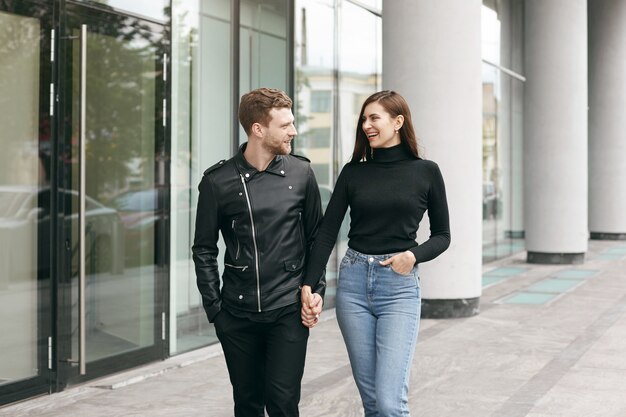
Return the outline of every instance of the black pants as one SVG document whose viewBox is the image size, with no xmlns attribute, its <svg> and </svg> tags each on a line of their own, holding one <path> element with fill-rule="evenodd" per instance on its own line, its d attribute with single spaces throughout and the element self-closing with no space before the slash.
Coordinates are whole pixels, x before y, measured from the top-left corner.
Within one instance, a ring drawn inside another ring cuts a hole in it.
<svg viewBox="0 0 626 417">
<path fill-rule="evenodd" d="M 261 323 L 233 316 L 223 309 L 219 314 L 215 323 L 216 332 L 223 349 L 233 390 L 235 417 L 263 417 L 265 407 L 270 417 L 299 417 L 298 404 L 300 399 L 301 381 L 303 374 L 309 329 L 302 325 L 299 311 L 291 312 L 270 323 Z"/>
</svg>

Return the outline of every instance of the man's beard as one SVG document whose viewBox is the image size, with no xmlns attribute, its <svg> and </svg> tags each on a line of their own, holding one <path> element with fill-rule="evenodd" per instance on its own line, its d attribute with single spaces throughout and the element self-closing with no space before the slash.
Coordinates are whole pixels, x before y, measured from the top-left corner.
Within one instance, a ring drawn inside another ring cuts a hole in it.
<svg viewBox="0 0 626 417">
<path fill-rule="evenodd" d="M 288 145 L 281 141 L 282 142 L 276 143 L 271 143 L 268 141 L 264 141 L 263 143 L 263 147 L 269 152 L 275 155 L 286 155 L 290 153 L 291 149 L 291 143 L 290 141 Z"/>
</svg>

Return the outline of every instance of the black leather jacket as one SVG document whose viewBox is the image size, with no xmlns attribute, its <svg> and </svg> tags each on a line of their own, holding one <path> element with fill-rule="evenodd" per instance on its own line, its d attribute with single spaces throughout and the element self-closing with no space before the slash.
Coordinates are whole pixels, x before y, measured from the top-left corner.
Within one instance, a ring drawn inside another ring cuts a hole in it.
<svg viewBox="0 0 626 417">
<path fill-rule="evenodd" d="M 319 189 L 309 162 L 306 158 L 290 155 L 276 156 L 265 171 L 259 172 L 246 161 L 243 155 L 245 143 L 233 158 L 220 162 L 206 170 L 200 183 L 194 244 L 192 248 L 198 286 L 208 319 L 212 322 L 224 304 L 230 310 L 234 309 L 245 312 L 264 312 L 300 302 L 300 290 L 304 277 L 305 258 L 311 247 L 322 217 L 322 213 Z M 221 292 L 217 258 L 218 254 L 218 234 L 220 230 L 226 245 Z M 325 278 L 323 273 L 313 291 L 325 295 Z"/>
</svg>

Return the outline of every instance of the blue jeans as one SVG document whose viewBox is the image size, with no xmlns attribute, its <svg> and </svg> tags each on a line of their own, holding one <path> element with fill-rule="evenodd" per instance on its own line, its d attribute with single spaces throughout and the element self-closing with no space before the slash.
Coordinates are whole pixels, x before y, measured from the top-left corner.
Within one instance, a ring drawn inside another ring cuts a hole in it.
<svg viewBox="0 0 626 417">
<path fill-rule="evenodd" d="M 379 261 L 387 259 L 393 255 L 366 255 L 349 248 L 341 262 L 336 299 L 336 310 L 337 318 L 348 352 L 354 378 L 360 393 L 366 417 L 381 417 L 410 416 L 407 397 L 410 370 L 418 332 L 421 308 L 421 299 L 417 265 L 407 276 L 398 274 L 389 266 L 380 266 Z"/>
</svg>

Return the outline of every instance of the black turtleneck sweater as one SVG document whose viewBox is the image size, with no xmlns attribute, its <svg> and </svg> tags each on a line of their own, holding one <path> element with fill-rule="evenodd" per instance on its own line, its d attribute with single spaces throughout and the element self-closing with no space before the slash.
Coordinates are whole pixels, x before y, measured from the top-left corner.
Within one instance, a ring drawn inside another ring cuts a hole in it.
<svg viewBox="0 0 626 417">
<path fill-rule="evenodd" d="M 416 263 L 432 260 L 448 248 L 450 242 L 449 217 L 444 182 L 438 165 L 431 161 L 417 159 L 400 144 L 390 148 L 374 149 L 372 160 L 345 165 L 337 181 L 308 261 L 305 284 L 314 287 L 322 273 L 335 243 L 342 221 L 349 206 L 351 218 L 348 247 L 365 254 L 389 254 L 409 250 L 415 255 Z M 415 240 L 419 223 L 427 209 L 430 222 L 430 238 L 419 246 Z"/>
</svg>

